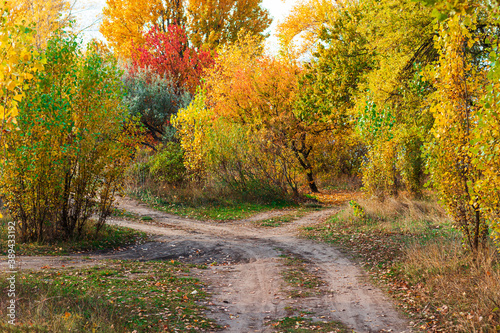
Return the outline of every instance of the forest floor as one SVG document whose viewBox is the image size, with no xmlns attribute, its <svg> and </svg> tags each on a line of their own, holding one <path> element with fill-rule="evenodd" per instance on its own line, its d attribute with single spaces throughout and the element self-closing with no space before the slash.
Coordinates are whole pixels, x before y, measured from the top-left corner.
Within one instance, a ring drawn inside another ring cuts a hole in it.
<svg viewBox="0 0 500 333">
<path fill-rule="evenodd" d="M 299 228 L 322 222 L 340 210 L 335 206 L 321 209 L 301 211 L 283 210 L 260 213 L 248 219 L 227 222 L 205 221 L 184 218 L 155 210 L 135 200 L 123 198 L 118 201 L 119 209 L 128 213 L 126 217 L 113 217 L 108 223 L 142 231 L 152 235 L 149 242 L 109 252 L 57 257 L 39 256 L 24 256 L 19 258 L 19 268 L 25 270 L 39 270 L 44 267 L 59 269 L 100 265 L 106 265 L 107 260 L 166 261 L 174 260 L 186 263 L 206 265 L 208 269 L 190 268 L 191 275 L 201 280 L 206 285 L 211 298 L 207 305 L 207 317 L 213 319 L 222 327 L 224 332 L 273 332 L 277 331 L 298 332 L 312 330 L 327 332 L 410 332 L 409 323 L 394 307 L 390 299 L 381 291 L 372 285 L 363 269 L 332 246 L 299 237 Z M 5 262 L 1 262 L 0 267 L 3 271 Z"/>
</svg>

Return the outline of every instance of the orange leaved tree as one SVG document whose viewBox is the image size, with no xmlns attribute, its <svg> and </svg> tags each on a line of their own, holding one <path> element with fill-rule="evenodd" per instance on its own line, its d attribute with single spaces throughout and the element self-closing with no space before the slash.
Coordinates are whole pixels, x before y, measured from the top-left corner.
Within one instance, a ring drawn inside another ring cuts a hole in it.
<svg viewBox="0 0 500 333">
<path fill-rule="evenodd" d="M 287 152 L 292 156 L 297 166 L 305 174 L 310 191 L 319 192 L 314 175 L 313 154 L 314 148 L 323 134 L 329 130 L 330 124 L 325 119 L 301 112 L 297 106 L 299 79 L 302 69 L 299 64 L 287 61 L 283 59 L 260 55 L 258 42 L 254 39 L 248 38 L 242 42 L 237 43 L 226 49 L 218 58 L 215 67 L 209 71 L 206 78 L 207 102 L 215 115 L 232 122 L 247 126 L 254 135 L 264 135 L 267 141 Z"/>
</svg>

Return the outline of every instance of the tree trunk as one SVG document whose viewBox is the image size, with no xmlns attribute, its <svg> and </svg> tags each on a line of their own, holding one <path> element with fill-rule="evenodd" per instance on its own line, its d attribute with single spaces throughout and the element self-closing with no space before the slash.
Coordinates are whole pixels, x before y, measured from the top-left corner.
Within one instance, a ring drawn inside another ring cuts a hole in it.
<svg viewBox="0 0 500 333">
<path fill-rule="evenodd" d="M 320 193 L 315 182 L 314 176 L 311 165 L 308 159 L 311 151 L 312 147 L 307 147 L 305 143 L 305 136 L 302 136 L 300 142 L 300 147 L 298 147 L 295 141 L 291 141 L 291 148 L 295 155 L 299 163 L 302 167 L 306 173 L 307 180 L 310 190 L 314 193 Z"/>
<path fill-rule="evenodd" d="M 319 191 L 315 182 L 314 176 L 311 169 L 307 169 L 309 170 L 306 170 L 306 174 L 308 182 L 309 187 L 313 193 L 319 193 Z"/>
</svg>

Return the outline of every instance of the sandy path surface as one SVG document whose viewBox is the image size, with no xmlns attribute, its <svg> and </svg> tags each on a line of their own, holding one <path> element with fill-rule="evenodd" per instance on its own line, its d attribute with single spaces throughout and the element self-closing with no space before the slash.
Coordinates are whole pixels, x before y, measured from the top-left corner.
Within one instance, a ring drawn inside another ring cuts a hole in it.
<svg viewBox="0 0 500 333">
<path fill-rule="evenodd" d="M 150 223 L 116 219 L 111 219 L 108 223 L 136 229 L 154 235 L 153 241 L 111 253 L 86 256 L 48 257 L 21 257 L 21 269 L 39 269 L 41 265 L 53 267 L 72 267 L 98 264 L 103 259 L 168 260 L 173 259 L 195 263 L 215 264 L 206 269 L 192 269 L 193 273 L 207 284 L 212 296 L 208 316 L 215 319 L 225 328 L 223 332 L 273 332 L 272 326 L 265 323 L 287 317 L 287 307 L 312 313 L 311 317 L 316 320 L 338 320 L 356 332 L 411 332 L 408 323 L 394 308 L 391 301 L 378 289 L 371 285 L 362 269 L 333 247 L 297 237 L 299 227 L 317 223 L 334 214 L 339 209 L 331 208 L 311 213 L 294 221 L 275 228 L 257 228 L 252 222 L 277 216 L 284 213 L 272 212 L 257 215 L 250 219 L 227 223 L 205 222 L 188 219 L 157 211 L 130 199 L 119 199 L 119 208 L 141 216 L 149 216 L 154 220 Z M 321 293 L 310 297 L 290 298 L 281 272 L 285 269 L 281 255 L 285 252 L 304 259 L 307 263 L 309 270 L 314 270 L 324 283 Z M 6 263 L 2 262 L 0 268 L 4 269 Z"/>
</svg>

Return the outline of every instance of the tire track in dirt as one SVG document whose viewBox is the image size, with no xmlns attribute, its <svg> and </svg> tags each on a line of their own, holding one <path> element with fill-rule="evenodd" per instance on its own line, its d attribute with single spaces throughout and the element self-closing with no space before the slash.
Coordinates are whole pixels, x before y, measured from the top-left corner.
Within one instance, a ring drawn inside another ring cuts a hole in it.
<svg viewBox="0 0 500 333">
<path fill-rule="evenodd" d="M 256 218 L 226 223 L 204 222 L 184 218 L 154 210 L 141 203 L 128 199 L 119 199 L 119 207 L 134 214 L 153 218 L 152 223 L 117 219 L 111 219 L 108 223 L 136 229 L 154 235 L 153 241 L 114 252 L 83 256 L 73 256 L 56 259 L 52 257 L 49 264 L 46 257 L 21 257 L 25 269 L 35 269 L 45 265 L 53 267 L 62 266 L 64 262 L 72 262 L 76 266 L 98 265 L 102 259 L 161 260 L 177 259 L 183 261 L 209 264 L 208 269 L 192 269 L 193 273 L 208 285 L 208 289 L 212 294 L 208 315 L 225 328 L 223 332 L 274 332 L 268 322 L 288 316 L 285 307 L 293 307 L 299 310 L 313 312 L 312 318 L 316 320 L 331 320 L 340 321 L 356 332 L 410 332 L 409 325 L 394 308 L 390 300 L 379 290 L 368 283 L 364 272 L 332 246 L 298 238 L 297 231 L 298 227 L 320 222 L 337 212 L 337 207 L 311 213 L 297 220 L 276 228 L 257 228 L 252 226 L 252 222 L 289 213 L 289 211 L 265 213 Z M 325 291 L 319 295 L 297 299 L 290 299 L 285 290 L 282 276 L 283 262 L 280 256 L 284 250 L 304 258 L 316 269 L 320 277 L 326 284 Z"/>
<path fill-rule="evenodd" d="M 372 286 L 367 280 L 366 274 L 357 266 L 332 246 L 295 237 L 299 227 L 320 222 L 338 211 L 338 207 L 311 213 L 297 220 L 278 228 L 256 228 L 247 223 L 258 219 L 245 220 L 227 223 L 204 222 L 176 217 L 156 211 L 132 200 L 121 200 L 119 207 L 141 216 L 149 216 L 156 220 L 157 227 L 177 228 L 176 232 L 184 231 L 188 234 L 193 246 L 201 247 L 203 253 L 222 254 L 229 266 L 215 266 L 206 271 L 197 271 L 198 276 L 210 284 L 214 294 L 212 314 L 230 332 L 272 332 L 271 327 L 264 325 L 264 321 L 275 320 L 286 316 L 285 306 L 294 305 L 315 313 L 314 318 L 320 320 L 338 320 L 357 332 L 409 332 L 408 323 L 395 311 L 391 302 L 380 290 Z M 319 269 L 319 275 L 327 285 L 328 292 L 319 297 L 311 297 L 297 300 L 289 299 L 283 291 L 282 269 L 279 249 L 288 251 L 306 259 Z M 280 216 L 276 211 L 266 214 L 260 214 L 259 219 Z M 182 256 L 196 262 L 196 257 Z"/>
</svg>

